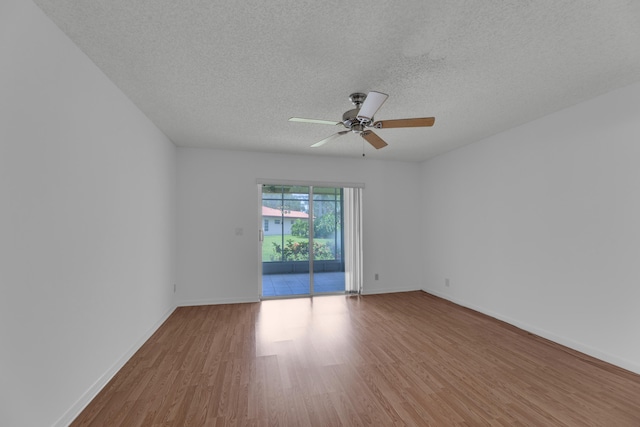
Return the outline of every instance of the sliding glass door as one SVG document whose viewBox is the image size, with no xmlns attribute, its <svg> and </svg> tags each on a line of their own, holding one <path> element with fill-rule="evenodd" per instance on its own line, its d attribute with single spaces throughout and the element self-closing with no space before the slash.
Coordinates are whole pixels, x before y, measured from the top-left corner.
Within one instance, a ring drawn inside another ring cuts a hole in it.
<svg viewBox="0 0 640 427">
<path fill-rule="evenodd" d="M 262 185 L 262 271 L 263 275 L 262 284 L 262 297 L 269 297 L 303 295 L 309 295 L 311 291 L 311 278 L 309 266 L 310 220 L 310 187 L 305 186 Z"/>
<path fill-rule="evenodd" d="M 261 188 L 261 215 L 262 297 L 284 297 L 316 294 L 321 293 L 345 293 L 342 192 L 342 188 L 287 185 L 263 184 Z"/>
<path fill-rule="evenodd" d="M 345 288 L 344 273 L 345 269 L 344 258 L 342 203 L 342 189 L 330 187 L 313 187 L 313 275 L 314 293 L 327 293 L 344 292 Z"/>
</svg>

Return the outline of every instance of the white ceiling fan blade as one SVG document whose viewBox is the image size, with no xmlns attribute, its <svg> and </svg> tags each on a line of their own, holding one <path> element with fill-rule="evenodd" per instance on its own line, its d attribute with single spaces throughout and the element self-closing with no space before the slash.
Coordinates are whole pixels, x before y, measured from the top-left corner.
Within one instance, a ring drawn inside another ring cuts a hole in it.
<svg viewBox="0 0 640 427">
<path fill-rule="evenodd" d="M 315 119 L 311 119 L 295 117 L 290 117 L 292 118 L 287 119 L 292 122 L 313 123 L 317 124 L 338 125 L 342 124 L 342 122 L 331 121 L 325 120 Z"/>
<path fill-rule="evenodd" d="M 348 131 L 341 131 L 334 134 L 310 146 L 314 148 L 319 147 L 325 144 L 330 141 L 350 132 L 350 131 L 346 130 Z"/>
<path fill-rule="evenodd" d="M 388 95 L 379 92 L 371 91 L 367 96 L 358 113 L 357 118 L 366 120 L 371 121 L 378 110 L 386 100 L 388 97 Z"/>
</svg>

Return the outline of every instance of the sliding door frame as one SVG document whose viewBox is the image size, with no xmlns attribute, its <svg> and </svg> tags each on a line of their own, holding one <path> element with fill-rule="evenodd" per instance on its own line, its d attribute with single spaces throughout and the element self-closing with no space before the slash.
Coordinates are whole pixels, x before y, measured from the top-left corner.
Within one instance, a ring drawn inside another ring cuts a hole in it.
<svg viewBox="0 0 640 427">
<path fill-rule="evenodd" d="M 260 298 L 264 298 L 262 281 L 263 279 L 262 243 L 264 237 L 264 233 L 262 221 L 262 189 L 263 185 L 297 186 L 308 187 L 309 203 L 309 294 L 302 294 L 292 295 L 289 297 L 303 297 L 316 295 L 314 288 L 314 263 L 315 259 L 314 248 L 314 220 L 313 216 L 314 208 L 314 194 L 313 190 L 315 187 L 322 188 L 338 188 L 342 189 L 347 188 L 365 188 L 364 183 L 328 182 L 267 179 L 258 178 L 256 181 L 258 196 L 258 214 L 259 218 L 258 223 L 260 224 L 258 240 L 259 280 L 259 292 Z M 341 209 L 341 216 L 345 213 Z M 345 247 L 342 247 L 341 251 L 345 251 Z M 345 259 L 342 259 L 343 264 Z"/>
</svg>

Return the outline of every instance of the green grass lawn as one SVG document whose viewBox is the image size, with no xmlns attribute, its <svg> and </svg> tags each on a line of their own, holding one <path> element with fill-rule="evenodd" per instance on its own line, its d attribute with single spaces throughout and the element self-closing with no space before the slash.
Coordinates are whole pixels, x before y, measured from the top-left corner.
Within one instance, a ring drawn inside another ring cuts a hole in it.
<svg viewBox="0 0 640 427">
<path fill-rule="evenodd" d="M 268 262 L 272 261 L 272 257 L 276 256 L 273 243 L 277 243 L 278 245 L 282 245 L 282 235 L 265 235 L 262 245 L 262 262 Z M 296 242 L 305 242 L 309 239 L 290 235 L 285 235 L 284 240 L 285 244 L 290 239 Z M 326 244 L 333 244 L 333 239 L 322 238 L 318 238 L 313 240 L 317 243 Z"/>
</svg>

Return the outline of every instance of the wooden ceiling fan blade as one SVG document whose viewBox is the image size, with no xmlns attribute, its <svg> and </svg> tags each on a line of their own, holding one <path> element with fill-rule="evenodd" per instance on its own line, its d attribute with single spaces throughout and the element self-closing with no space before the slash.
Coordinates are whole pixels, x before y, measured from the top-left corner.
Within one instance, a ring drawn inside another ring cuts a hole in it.
<svg viewBox="0 0 640 427">
<path fill-rule="evenodd" d="M 395 128 L 418 127 L 429 127 L 434 125 L 435 121 L 435 117 L 427 117 L 423 118 L 400 119 L 392 120 L 376 121 L 372 126 L 375 128 Z"/>
<path fill-rule="evenodd" d="M 388 95 L 380 92 L 371 91 L 367 96 L 364 101 L 356 118 L 371 121 L 378 110 L 386 100 L 388 97 Z"/>
<path fill-rule="evenodd" d="M 383 148 L 388 145 L 385 141 L 376 134 L 373 132 L 368 130 L 361 133 L 361 136 L 374 147 L 374 148 L 379 149 Z"/>
<path fill-rule="evenodd" d="M 319 147 L 325 144 L 330 141 L 350 132 L 350 131 L 346 130 L 348 131 L 341 131 L 334 134 L 310 146 L 314 148 Z"/>
<path fill-rule="evenodd" d="M 294 117 L 287 119 L 292 122 L 312 123 L 319 124 L 334 125 L 338 125 L 342 124 L 342 122 L 330 121 L 327 120 L 313 119 Z"/>
</svg>

